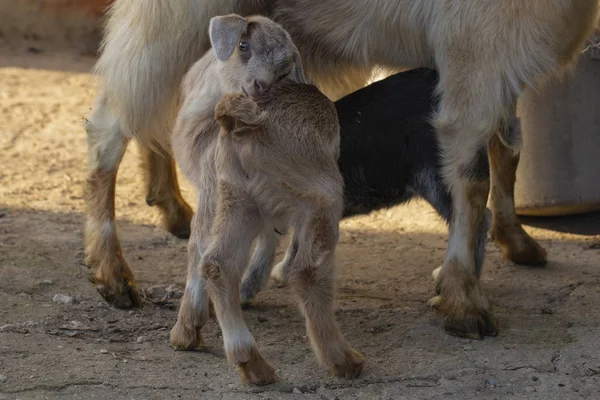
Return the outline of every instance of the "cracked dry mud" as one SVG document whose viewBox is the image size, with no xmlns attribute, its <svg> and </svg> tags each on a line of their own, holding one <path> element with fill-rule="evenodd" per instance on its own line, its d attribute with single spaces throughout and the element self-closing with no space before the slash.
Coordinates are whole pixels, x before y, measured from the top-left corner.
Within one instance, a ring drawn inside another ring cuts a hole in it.
<svg viewBox="0 0 600 400">
<path fill-rule="evenodd" d="M 88 270 L 82 265 L 83 185 L 86 174 L 86 145 L 82 122 L 94 98 L 94 80 L 87 72 L 94 61 L 65 54 L 26 54 L 5 50 L 0 55 L 0 399 L 149 399 L 174 398 L 229 399 L 485 399 L 580 399 L 600 398 L 600 214 L 568 218 L 528 220 L 527 230 L 548 249 L 550 261 L 546 268 L 518 267 L 503 259 L 499 250 L 490 242 L 482 280 L 500 321 L 500 336 L 475 342 L 446 335 L 426 303 L 433 294 L 432 270 L 442 262 L 447 242 L 445 228 L 426 203 L 417 202 L 343 222 L 338 253 L 338 320 L 350 343 L 367 357 L 363 373 L 355 382 L 329 378 L 327 369 L 318 366 L 305 336 L 304 324 L 288 288 L 268 287 L 244 315 L 265 357 L 275 366 L 280 381 L 262 388 L 239 384 L 236 371 L 226 363 L 217 323 L 211 318 L 203 333 L 208 348 L 193 352 L 175 352 L 168 346 L 168 333 L 176 318 L 176 310 L 185 277 L 186 243 L 161 230 L 157 211 L 146 206 L 135 146 L 130 147 L 119 175 L 117 190 L 118 225 L 124 253 L 146 294 L 143 309 L 123 312 L 105 305 L 87 280 Z M 184 195 L 190 201 L 195 195 L 184 182 Z"/>
</svg>

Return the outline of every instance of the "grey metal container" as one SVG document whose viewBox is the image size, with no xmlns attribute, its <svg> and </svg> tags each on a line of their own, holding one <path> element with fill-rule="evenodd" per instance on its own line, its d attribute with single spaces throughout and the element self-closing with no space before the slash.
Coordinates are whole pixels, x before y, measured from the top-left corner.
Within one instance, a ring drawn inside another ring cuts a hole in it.
<svg viewBox="0 0 600 400">
<path fill-rule="evenodd" d="M 515 204 L 518 214 L 524 215 L 547 216 L 568 215 L 600 210 L 600 48 L 589 48 L 581 57 L 574 72 L 569 73 L 562 81 L 545 83 L 537 92 L 528 88 L 519 102 L 518 113 L 521 119 L 523 134 L 523 149 L 517 173 L 515 192 Z M 598 43 L 599 36 L 595 36 L 590 44 Z"/>
</svg>

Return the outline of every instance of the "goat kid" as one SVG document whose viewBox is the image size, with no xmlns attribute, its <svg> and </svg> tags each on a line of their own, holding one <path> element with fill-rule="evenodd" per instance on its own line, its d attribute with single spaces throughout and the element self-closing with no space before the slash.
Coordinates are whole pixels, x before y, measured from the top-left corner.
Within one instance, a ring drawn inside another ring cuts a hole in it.
<svg viewBox="0 0 600 400">
<path fill-rule="evenodd" d="M 198 208 L 193 220 L 189 245 L 188 278 L 177 321 L 171 332 L 171 344 L 178 349 L 192 349 L 202 344 L 201 328 L 207 321 L 210 298 L 222 331 L 227 360 L 238 367 L 242 380 L 257 384 L 269 383 L 275 379 L 274 370 L 261 354 L 243 319 L 239 296 L 240 280 L 247 266 L 251 244 L 257 236 L 274 235 L 273 226 L 292 226 L 299 244 L 287 272 L 307 322 L 308 334 L 318 359 L 339 376 L 356 377 L 362 369 L 363 357 L 351 348 L 337 327 L 333 310 L 334 254 L 338 236 L 338 226 L 343 207 L 342 182 L 336 163 L 339 153 L 339 126 L 333 104 L 314 87 L 295 83 L 287 77 L 303 82 L 298 52 L 286 32 L 278 25 L 262 16 L 245 18 L 235 15 L 213 18 L 209 28 L 213 49 L 196 63 L 184 79 L 184 101 L 176 122 L 173 138 L 173 150 L 178 164 L 198 189 Z M 258 106 L 249 96 L 257 98 Z"/>
</svg>

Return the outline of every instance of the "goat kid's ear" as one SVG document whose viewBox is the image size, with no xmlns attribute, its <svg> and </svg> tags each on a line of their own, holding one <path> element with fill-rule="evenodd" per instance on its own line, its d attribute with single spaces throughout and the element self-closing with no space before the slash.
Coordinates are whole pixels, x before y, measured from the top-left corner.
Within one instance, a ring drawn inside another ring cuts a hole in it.
<svg viewBox="0 0 600 400">
<path fill-rule="evenodd" d="M 295 52 L 294 61 L 295 64 L 289 76 L 289 78 L 297 83 L 302 84 L 306 84 L 308 83 L 303 71 L 303 68 L 301 58 L 299 53 L 297 49 Z"/>
<path fill-rule="evenodd" d="M 222 61 L 227 60 L 233 53 L 240 40 L 241 36 L 247 31 L 247 20 L 239 15 L 235 14 L 224 15 L 211 18 L 209 28 L 209 35 L 212 48 L 217 58 Z"/>
</svg>

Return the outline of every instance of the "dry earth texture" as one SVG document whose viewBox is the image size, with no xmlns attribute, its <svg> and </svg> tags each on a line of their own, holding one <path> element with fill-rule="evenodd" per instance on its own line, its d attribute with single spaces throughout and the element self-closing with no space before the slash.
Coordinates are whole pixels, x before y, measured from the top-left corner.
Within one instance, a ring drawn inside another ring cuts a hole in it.
<svg viewBox="0 0 600 400">
<path fill-rule="evenodd" d="M 144 308 L 126 312 L 108 307 L 87 281 L 88 271 L 82 263 L 83 187 L 86 171 L 86 143 L 83 122 L 95 95 L 94 78 L 87 73 L 95 60 L 70 54 L 29 53 L 5 48 L 0 53 L 0 399 L 160 399 L 164 398 L 239 399 L 581 399 L 600 398 L 600 214 L 558 219 L 527 219 L 527 229 L 549 250 L 550 262 L 546 268 L 518 267 L 503 259 L 499 250 L 490 243 L 482 281 L 493 302 L 501 327 L 500 336 L 475 342 L 446 335 L 426 302 L 433 294 L 432 270 L 442 262 L 447 243 L 445 227 L 426 203 L 418 202 L 343 221 L 338 252 L 338 319 L 349 341 L 368 358 L 362 376 L 353 382 L 335 379 L 318 366 L 305 335 L 304 323 L 287 288 L 268 287 L 244 315 L 262 350 L 278 371 L 279 383 L 262 388 L 239 384 L 237 375 L 224 358 L 220 332 L 213 318 L 205 328 L 206 348 L 195 352 L 174 352 L 168 345 L 168 332 L 176 320 L 176 312 L 185 279 L 186 241 L 175 239 L 158 226 L 158 211 L 146 206 L 135 144 L 130 147 L 118 177 L 117 194 L 118 227 L 125 254 L 145 295 Z M 191 201 L 195 195 L 184 181 L 184 196 Z"/>
</svg>

